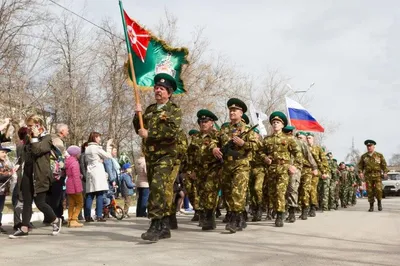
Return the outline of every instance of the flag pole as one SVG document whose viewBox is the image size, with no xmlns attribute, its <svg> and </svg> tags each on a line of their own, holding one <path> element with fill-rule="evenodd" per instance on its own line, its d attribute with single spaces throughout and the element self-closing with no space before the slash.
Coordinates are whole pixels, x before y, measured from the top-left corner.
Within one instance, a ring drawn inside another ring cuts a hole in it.
<svg viewBox="0 0 400 266">
<path fill-rule="evenodd" d="M 289 110 L 287 102 L 288 102 L 287 98 L 288 99 L 285 95 L 286 110 L 287 110 L 288 121 L 289 125 L 292 125 L 291 122 Z"/>
<path fill-rule="evenodd" d="M 125 20 L 124 15 L 123 5 L 121 0 L 119 0 L 119 3 L 122 21 L 124 30 L 125 40 L 127 48 L 129 64 L 129 66 L 132 76 L 133 87 L 136 105 L 141 103 L 140 102 L 140 97 L 137 84 L 136 82 L 136 78 L 133 63 L 133 59 L 131 50 L 128 37 L 126 24 Z M 143 121 L 142 112 L 137 112 L 138 117 L 139 119 L 139 123 L 140 129 L 143 129 L 144 127 Z"/>
</svg>

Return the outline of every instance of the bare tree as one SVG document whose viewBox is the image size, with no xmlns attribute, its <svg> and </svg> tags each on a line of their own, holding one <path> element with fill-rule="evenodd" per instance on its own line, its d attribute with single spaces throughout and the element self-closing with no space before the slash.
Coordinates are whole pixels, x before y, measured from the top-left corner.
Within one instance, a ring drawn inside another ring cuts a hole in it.
<svg viewBox="0 0 400 266">
<path fill-rule="evenodd" d="M 396 167 L 400 166 L 400 153 L 397 153 L 393 154 L 389 161 L 390 166 L 396 166 Z"/>
</svg>

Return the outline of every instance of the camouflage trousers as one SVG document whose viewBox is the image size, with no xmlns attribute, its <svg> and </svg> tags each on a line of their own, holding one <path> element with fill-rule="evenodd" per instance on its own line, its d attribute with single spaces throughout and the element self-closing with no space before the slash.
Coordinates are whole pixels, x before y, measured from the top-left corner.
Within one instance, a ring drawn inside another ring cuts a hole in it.
<svg viewBox="0 0 400 266">
<path fill-rule="evenodd" d="M 146 158 L 147 166 L 147 177 L 148 179 L 150 192 L 148 202 L 148 217 L 151 219 L 161 219 L 162 217 L 170 215 L 170 213 L 173 195 L 173 184 L 175 180 L 176 176 L 172 176 L 174 165 L 176 158 L 168 155 L 157 158 L 157 160 L 152 160 L 152 158 Z"/>
<path fill-rule="evenodd" d="M 348 205 L 352 203 L 353 196 L 354 192 L 354 189 L 353 184 L 349 184 L 348 187 L 348 196 L 347 203 Z"/>
<path fill-rule="evenodd" d="M 367 189 L 368 200 L 370 203 L 375 201 L 375 197 L 378 201 L 382 200 L 382 182 L 380 174 L 375 174 L 369 175 L 365 174 L 366 185 Z"/>
<path fill-rule="evenodd" d="M 274 203 L 275 205 L 274 198 L 276 197 L 274 197 L 276 189 L 276 180 L 272 179 L 271 175 L 268 170 L 267 172 L 266 170 L 266 174 L 264 178 L 263 191 L 264 203 L 264 207 L 265 205 L 267 209 L 274 209 Z"/>
<path fill-rule="evenodd" d="M 167 200 L 167 209 L 169 210 L 168 215 L 170 215 L 176 213 L 175 195 L 174 193 L 170 194 L 168 192 L 167 197 L 169 197 Z M 173 180 L 173 181 L 170 185 L 169 183 L 166 189 L 168 190 L 168 191 L 172 189 L 173 192 L 173 185 L 176 178 L 179 173 L 180 166 L 180 162 L 179 164 L 175 164 L 171 173 L 171 180 Z"/>
<path fill-rule="evenodd" d="M 337 183 L 335 187 L 335 200 L 334 202 L 336 206 L 339 206 L 340 194 L 340 183 L 338 180 Z"/>
<path fill-rule="evenodd" d="M 216 209 L 218 202 L 218 195 L 220 183 L 220 179 L 221 169 L 218 167 L 213 167 L 210 169 L 204 169 L 200 172 L 198 177 L 203 185 L 201 190 L 200 199 L 202 209 L 208 210 L 212 210 Z"/>
<path fill-rule="evenodd" d="M 310 199 L 310 204 L 316 206 L 318 206 L 318 190 L 319 176 L 312 176 L 311 181 Z"/>
<path fill-rule="evenodd" d="M 293 207 L 297 208 L 298 206 L 298 193 L 300 184 L 301 176 L 301 171 L 299 170 L 297 170 L 297 172 L 291 175 L 289 175 L 289 180 L 286 195 L 286 199 L 288 207 Z"/>
<path fill-rule="evenodd" d="M 351 202 L 352 205 L 356 205 L 357 201 L 356 192 L 357 194 L 357 186 L 353 186 L 353 190 Z"/>
<path fill-rule="evenodd" d="M 272 179 L 274 179 L 276 183 L 275 190 L 275 195 L 274 210 L 277 212 L 285 212 L 286 200 L 286 193 L 289 181 L 289 171 L 288 173 L 289 164 L 271 164 L 269 167 L 269 175 L 270 173 Z"/>
<path fill-rule="evenodd" d="M 349 194 L 350 194 L 349 187 L 347 183 L 341 183 L 340 186 L 340 191 L 339 195 L 341 204 L 343 206 L 348 204 Z"/>
<path fill-rule="evenodd" d="M 246 197 L 248 186 L 250 171 L 249 161 L 245 159 L 240 160 L 232 161 L 225 161 L 223 166 L 222 175 L 223 176 L 222 183 L 222 188 L 224 197 L 226 202 L 227 210 L 234 212 L 241 212 L 245 210 Z"/>
<path fill-rule="evenodd" d="M 318 190 L 319 208 L 323 210 L 329 210 L 329 193 L 330 183 L 330 179 L 329 177 L 325 179 L 320 178 L 318 184 Z"/>
<path fill-rule="evenodd" d="M 188 196 L 189 201 L 192 206 L 194 210 L 197 210 L 197 206 L 199 205 L 198 201 L 199 201 L 197 194 L 196 181 L 197 180 L 193 179 L 189 176 L 185 179 L 185 181 L 184 185 Z M 197 196 L 197 200 L 196 198 Z"/>
<path fill-rule="evenodd" d="M 304 167 L 302 170 L 301 175 L 299 191 L 299 201 L 301 205 L 302 208 L 306 208 L 309 206 L 310 200 L 311 184 L 311 180 L 313 175 L 312 173 L 312 169 L 308 167 Z"/>
<path fill-rule="evenodd" d="M 249 183 L 250 198 L 250 202 L 252 206 L 261 206 L 263 202 L 263 186 L 265 174 L 265 168 L 262 166 L 256 166 L 251 168 L 250 178 Z"/>
<path fill-rule="evenodd" d="M 330 180 L 329 191 L 329 201 L 328 205 L 329 209 L 333 209 L 335 208 L 337 203 L 336 198 L 336 189 L 337 185 L 335 180 L 331 178 Z"/>
</svg>

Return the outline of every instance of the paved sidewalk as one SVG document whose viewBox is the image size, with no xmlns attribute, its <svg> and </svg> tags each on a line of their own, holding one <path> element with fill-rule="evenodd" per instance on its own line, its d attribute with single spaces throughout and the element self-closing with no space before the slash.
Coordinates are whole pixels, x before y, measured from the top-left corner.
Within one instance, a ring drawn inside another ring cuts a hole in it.
<svg viewBox="0 0 400 266">
<path fill-rule="evenodd" d="M 140 235 L 148 228 L 149 222 L 146 218 L 131 218 L 120 221 L 111 219 L 104 223 L 91 223 L 80 229 L 64 228 L 59 236 L 50 236 L 51 227 L 42 227 L 37 229 L 25 239 L 11 240 L 0 234 L 0 256 L 2 265 L 23 265 L 36 264 L 41 266 L 52 265 L 190 265 L 297 265 L 317 266 L 326 265 L 375 265 L 379 266 L 400 265 L 400 198 L 388 198 L 383 201 L 384 212 L 367 213 L 368 204 L 365 199 L 359 200 L 359 205 L 346 209 L 322 213 L 317 212 L 317 217 L 276 228 L 271 220 L 258 223 L 250 223 L 245 231 L 227 235 L 220 218 L 216 231 L 204 232 L 190 220 L 191 216 L 179 216 L 179 229 L 172 232 L 172 238 L 154 243 L 149 243 L 141 240 Z"/>
</svg>

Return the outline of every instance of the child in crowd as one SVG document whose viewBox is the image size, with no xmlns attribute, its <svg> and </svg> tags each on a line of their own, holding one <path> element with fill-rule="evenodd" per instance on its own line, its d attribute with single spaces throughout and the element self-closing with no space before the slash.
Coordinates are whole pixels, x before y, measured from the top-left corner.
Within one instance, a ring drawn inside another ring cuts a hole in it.
<svg viewBox="0 0 400 266">
<path fill-rule="evenodd" d="M 82 177 L 80 170 L 79 159 L 81 152 L 81 148 L 77 146 L 73 145 L 66 150 L 70 156 L 66 159 L 66 163 L 65 163 L 67 179 L 66 184 L 66 192 L 68 199 L 69 206 L 68 209 L 68 227 L 81 227 L 84 225 L 78 222 L 78 216 L 81 211 L 83 207 L 83 197 L 82 192 L 83 190 L 81 177 Z"/>
<path fill-rule="evenodd" d="M 131 199 L 131 197 L 134 193 L 134 189 L 135 185 L 132 180 L 132 177 L 130 173 L 131 171 L 131 165 L 130 163 L 126 163 L 122 166 L 121 171 L 120 179 L 121 181 L 121 194 L 124 200 L 124 209 L 125 217 L 129 217 L 128 213 Z"/>
</svg>

